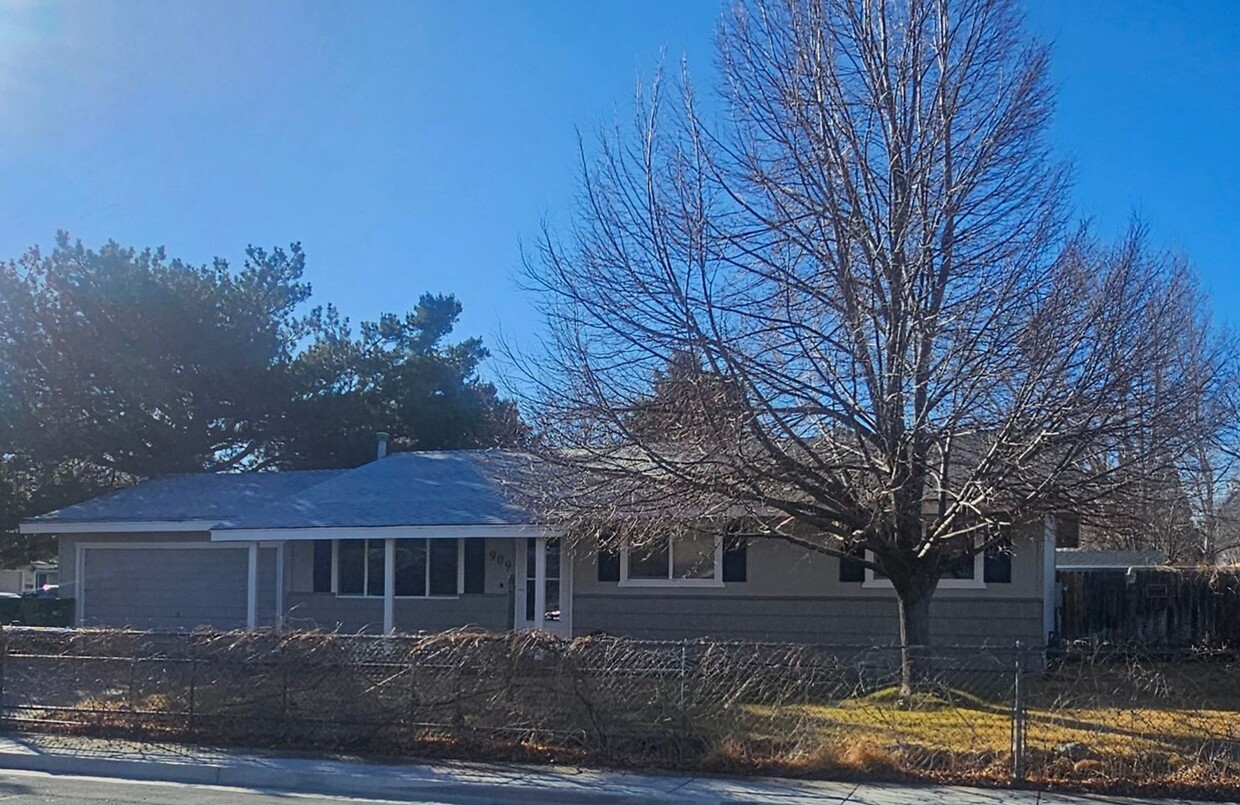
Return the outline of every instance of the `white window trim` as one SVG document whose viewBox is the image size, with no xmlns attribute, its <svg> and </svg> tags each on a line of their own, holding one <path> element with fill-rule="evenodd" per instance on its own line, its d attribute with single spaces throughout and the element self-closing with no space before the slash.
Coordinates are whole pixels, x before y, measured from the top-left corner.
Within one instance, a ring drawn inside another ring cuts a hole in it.
<svg viewBox="0 0 1240 805">
<path fill-rule="evenodd" d="M 621 546 L 619 587 L 674 588 L 717 588 L 724 587 L 723 577 L 723 537 L 719 535 L 714 536 L 714 574 L 712 578 L 673 578 L 675 535 L 668 535 L 668 578 L 629 578 L 629 547 Z"/>
<path fill-rule="evenodd" d="M 987 589 L 984 579 L 985 557 L 985 551 L 978 551 L 974 556 L 974 577 L 970 579 L 942 578 L 938 581 L 937 589 Z M 894 589 L 891 580 L 884 578 L 876 578 L 873 567 L 866 566 L 865 571 L 865 579 L 861 586 L 865 589 Z M 871 562 L 875 561 L 874 553 L 866 549 L 866 560 Z"/>
<path fill-rule="evenodd" d="M 393 595 L 393 598 L 401 600 L 452 600 L 460 598 L 463 594 L 464 580 L 463 549 L 463 539 L 456 539 L 457 549 L 457 590 L 455 594 L 429 594 L 430 584 L 429 538 L 412 538 L 423 540 L 427 545 L 428 555 L 425 582 L 426 595 Z M 346 594 L 338 592 L 339 556 L 339 539 L 334 539 L 332 553 L 333 559 L 332 592 L 337 598 L 344 599 L 383 601 L 386 595 Z M 365 545 L 362 555 L 367 558 L 363 563 L 363 590 L 368 589 L 369 562 L 368 557 L 369 545 Z M 357 539 L 367 543 L 374 542 L 385 544 L 386 540 L 381 538 L 358 537 Z"/>
</svg>

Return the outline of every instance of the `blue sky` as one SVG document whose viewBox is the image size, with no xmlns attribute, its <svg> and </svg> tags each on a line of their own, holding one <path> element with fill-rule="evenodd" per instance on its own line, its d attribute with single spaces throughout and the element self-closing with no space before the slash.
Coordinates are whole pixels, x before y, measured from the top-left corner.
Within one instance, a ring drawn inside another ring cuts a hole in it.
<svg viewBox="0 0 1240 805">
<path fill-rule="evenodd" d="M 699 84 L 711 80 L 718 2 L 312 2 L 214 1 L 209 3 L 0 0 L 0 257 L 14 257 L 33 244 L 48 245 L 61 227 L 94 246 L 110 237 L 131 245 L 165 245 L 172 255 L 203 262 L 218 254 L 238 262 L 246 245 L 304 244 L 317 299 L 334 302 L 354 320 L 410 308 L 422 291 L 454 292 L 467 308 L 459 334 L 523 338 L 539 324 L 515 284 L 520 244 L 535 241 L 542 219 L 563 227 L 570 221 L 575 189 L 576 132 L 627 117 L 639 72 L 648 76 L 664 50 L 673 59 L 686 56 Z M 1121 230 L 1135 212 L 1150 225 L 1154 244 L 1180 250 L 1196 263 L 1221 321 L 1240 326 L 1240 3 L 1229 0 L 1038 0 L 1030 4 L 1030 28 L 1054 43 L 1059 112 L 1053 134 L 1056 149 L 1075 164 L 1077 209 L 1108 235 Z"/>
</svg>

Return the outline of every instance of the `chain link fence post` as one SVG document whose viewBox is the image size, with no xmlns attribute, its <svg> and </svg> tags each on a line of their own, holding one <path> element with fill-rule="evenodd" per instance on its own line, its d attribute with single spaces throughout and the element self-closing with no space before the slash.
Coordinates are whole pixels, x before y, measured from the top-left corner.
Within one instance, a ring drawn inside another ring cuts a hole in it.
<svg viewBox="0 0 1240 805">
<path fill-rule="evenodd" d="M 192 637 L 189 648 L 189 661 L 188 700 L 186 730 L 187 734 L 193 736 L 195 729 L 195 706 L 197 675 L 197 652 Z"/>
<path fill-rule="evenodd" d="M 0 626 L 0 729 L 7 727 L 7 717 L 8 709 L 5 703 L 6 689 L 6 681 L 5 677 L 7 668 L 9 629 L 4 626 Z"/>
<path fill-rule="evenodd" d="M 282 680 L 281 695 L 281 737 L 282 741 L 287 741 L 291 732 L 290 727 L 289 696 L 290 679 L 289 660 L 285 657 L 281 657 L 281 676 Z"/>
<path fill-rule="evenodd" d="M 1025 718 L 1026 714 L 1024 669 L 1025 647 L 1022 641 L 1016 641 L 1015 646 L 1014 681 L 1013 694 L 1011 748 L 1012 752 L 1012 774 L 1015 781 L 1023 781 L 1025 777 Z"/>
<path fill-rule="evenodd" d="M 682 718 L 684 717 L 685 713 L 687 671 L 687 647 L 683 644 L 680 649 L 679 688 L 679 706 Z"/>
<path fill-rule="evenodd" d="M 138 660 L 138 646 L 135 642 L 131 649 L 131 654 L 128 672 L 127 689 L 127 703 L 129 712 L 130 728 L 136 728 L 139 719 L 137 711 L 137 694 L 136 685 Z"/>
</svg>

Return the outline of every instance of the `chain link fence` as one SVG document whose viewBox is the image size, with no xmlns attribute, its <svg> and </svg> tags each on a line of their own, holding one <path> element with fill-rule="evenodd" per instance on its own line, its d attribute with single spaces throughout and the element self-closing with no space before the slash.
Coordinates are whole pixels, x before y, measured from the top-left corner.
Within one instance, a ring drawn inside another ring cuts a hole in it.
<svg viewBox="0 0 1240 805">
<path fill-rule="evenodd" d="M 60 735 L 255 747 L 273 746 L 411 756 L 450 755 L 481 759 L 537 759 L 725 771 L 969 782 L 1026 780 L 1085 785 L 1117 784 L 1240 791 L 1240 663 L 1234 653 L 1195 651 L 1156 656 L 1089 649 L 1048 654 L 1031 646 L 936 647 L 919 655 L 915 690 L 900 691 L 899 648 L 710 642 L 654 642 L 602 637 L 564 641 L 542 633 L 491 634 L 465 631 L 416 636 L 384 637 L 324 633 L 196 632 L 192 634 L 9 628 L 0 633 L 0 714 L 7 729 Z"/>
</svg>

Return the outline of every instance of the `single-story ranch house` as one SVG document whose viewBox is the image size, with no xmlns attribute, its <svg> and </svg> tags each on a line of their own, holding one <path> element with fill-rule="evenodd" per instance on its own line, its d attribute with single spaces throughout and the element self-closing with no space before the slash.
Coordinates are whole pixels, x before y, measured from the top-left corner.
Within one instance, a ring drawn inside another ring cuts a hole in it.
<svg viewBox="0 0 1240 805">
<path fill-rule="evenodd" d="M 299 627 L 378 632 L 433 631 L 468 625 L 493 630 L 542 628 L 568 637 L 601 633 L 656 639 L 703 637 L 850 645 L 893 641 L 897 631 L 895 595 L 889 583 L 856 563 L 818 555 L 776 539 L 669 538 L 667 546 L 640 557 L 572 543 L 539 523 L 512 495 L 513 484 L 530 477 L 531 456 L 504 450 L 397 453 L 351 470 L 184 475 L 151 481 L 26 521 L 21 531 L 59 536 L 61 595 L 75 598 L 75 623 L 161 629 Z M 1043 643 L 1054 628 L 1054 521 L 1014 529 L 1011 553 L 980 555 L 944 578 L 932 604 L 933 638 L 939 643 Z"/>
</svg>

